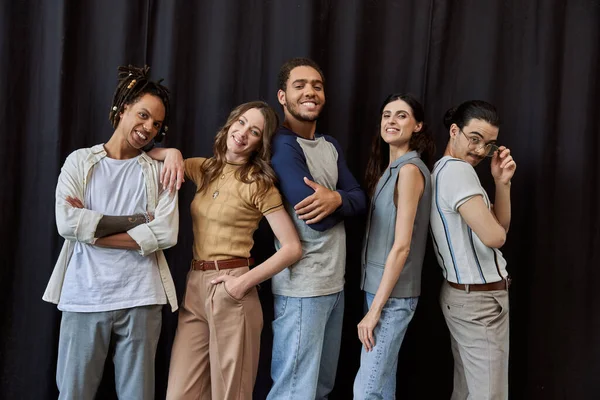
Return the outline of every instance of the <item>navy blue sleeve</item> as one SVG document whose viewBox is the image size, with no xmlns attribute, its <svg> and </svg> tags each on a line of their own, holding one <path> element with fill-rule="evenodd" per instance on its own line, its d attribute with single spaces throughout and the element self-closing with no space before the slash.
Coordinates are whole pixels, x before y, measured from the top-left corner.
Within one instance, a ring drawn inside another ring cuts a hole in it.
<svg viewBox="0 0 600 400">
<path fill-rule="evenodd" d="M 337 165 L 338 167 L 338 175 L 337 192 L 342 196 L 342 204 L 337 211 L 344 217 L 355 216 L 360 215 L 366 212 L 367 202 L 365 194 L 359 184 L 350 171 L 347 165 L 340 146 L 336 139 L 328 135 L 325 135 L 326 140 L 332 143 L 336 148 L 338 155 Z"/>
<path fill-rule="evenodd" d="M 277 134 L 273 140 L 272 145 L 273 154 L 271 160 L 272 166 L 277 176 L 279 189 L 282 195 L 291 205 L 295 205 L 314 193 L 314 190 L 304 183 L 303 178 L 305 177 L 310 180 L 314 181 L 307 165 L 305 156 L 300 146 L 292 135 L 281 134 Z M 337 211 L 318 222 L 307 226 L 314 230 L 322 232 L 327 230 L 343 220 L 342 215 Z"/>
</svg>

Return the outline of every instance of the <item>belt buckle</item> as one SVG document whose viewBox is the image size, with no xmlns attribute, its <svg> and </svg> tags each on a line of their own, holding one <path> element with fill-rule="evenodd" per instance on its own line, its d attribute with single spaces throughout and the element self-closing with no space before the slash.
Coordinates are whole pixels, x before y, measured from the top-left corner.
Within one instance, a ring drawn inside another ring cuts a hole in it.
<svg viewBox="0 0 600 400">
<path fill-rule="evenodd" d="M 196 262 L 196 268 L 194 268 L 194 261 L 196 261 L 197 260 L 192 260 L 191 263 L 191 270 L 205 271 L 204 270 L 204 264 L 205 264 L 203 260 L 201 261 Z"/>
</svg>

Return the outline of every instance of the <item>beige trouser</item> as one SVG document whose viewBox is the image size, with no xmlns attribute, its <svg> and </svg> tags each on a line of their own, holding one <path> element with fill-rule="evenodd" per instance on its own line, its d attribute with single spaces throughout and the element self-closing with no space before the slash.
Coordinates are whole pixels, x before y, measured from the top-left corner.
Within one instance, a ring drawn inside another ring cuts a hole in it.
<svg viewBox="0 0 600 400">
<path fill-rule="evenodd" d="M 508 399 L 509 320 L 509 305 L 508 292 L 504 290 L 468 292 L 451 287 L 446 281 L 441 288 L 440 302 L 445 319 L 450 332 L 452 352 L 454 359 L 454 388 L 451 400 L 501 400 Z"/>
<path fill-rule="evenodd" d="M 183 399 L 228 400 L 251 399 L 259 361 L 260 336 L 263 324 L 263 315 L 256 288 L 252 288 L 241 300 L 234 299 L 224 288 L 224 283 L 214 285 L 209 282 L 220 274 L 239 276 L 249 271 L 248 267 L 216 271 L 189 271 L 183 304 L 179 310 L 179 321 L 172 351 L 167 392 L 167 399 L 179 400 Z"/>
</svg>

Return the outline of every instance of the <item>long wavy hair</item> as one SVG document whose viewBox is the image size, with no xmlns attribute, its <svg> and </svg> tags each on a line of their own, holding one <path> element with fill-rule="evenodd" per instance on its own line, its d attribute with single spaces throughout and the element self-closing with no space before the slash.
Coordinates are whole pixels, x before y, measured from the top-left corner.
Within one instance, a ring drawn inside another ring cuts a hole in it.
<svg viewBox="0 0 600 400">
<path fill-rule="evenodd" d="M 424 124 L 419 132 L 413 132 L 409 144 L 409 149 L 417 151 L 425 164 L 431 169 L 435 152 L 435 142 L 424 121 L 425 117 L 424 109 L 420 102 L 411 94 L 394 93 L 388 96 L 384 101 L 380 109 L 380 115 L 382 114 L 386 105 L 397 100 L 402 100 L 410 106 L 414 117 L 417 122 Z M 365 183 L 369 196 L 373 196 L 375 189 L 380 178 L 390 162 L 389 158 L 389 145 L 381 138 L 381 118 L 374 136 L 373 136 L 371 152 L 367 166 L 365 177 Z M 382 146 L 388 151 L 382 152 Z"/>
<path fill-rule="evenodd" d="M 264 118 L 264 127 L 259 148 L 251 154 L 247 162 L 235 171 L 235 178 L 242 182 L 249 184 L 256 182 L 259 196 L 264 195 L 276 182 L 276 176 L 270 165 L 271 155 L 271 142 L 274 134 L 279 124 L 279 119 L 275 111 L 266 103 L 262 101 L 254 101 L 239 105 L 231 111 L 224 126 L 216 134 L 213 150 L 214 155 L 202 164 L 202 173 L 198 190 L 202 192 L 208 189 L 209 184 L 220 176 L 226 164 L 227 139 L 229 128 L 247 111 L 255 108 L 260 111 Z"/>
</svg>

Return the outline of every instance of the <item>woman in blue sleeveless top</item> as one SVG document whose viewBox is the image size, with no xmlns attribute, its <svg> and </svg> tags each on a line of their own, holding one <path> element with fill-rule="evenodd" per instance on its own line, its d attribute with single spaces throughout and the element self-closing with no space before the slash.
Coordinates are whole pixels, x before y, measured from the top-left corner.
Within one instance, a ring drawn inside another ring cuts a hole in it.
<svg viewBox="0 0 600 400">
<path fill-rule="evenodd" d="M 406 94 L 392 94 L 386 98 L 381 109 L 380 127 L 374 139 L 366 176 L 366 183 L 371 201 L 362 256 L 361 289 L 365 291 L 366 301 L 366 314 L 358 326 L 358 335 L 362 343 L 361 362 L 354 384 L 354 399 L 395 399 L 395 394 L 398 353 L 408 325 L 414 314 L 420 292 L 421 272 L 427 237 L 431 199 L 430 173 L 426 164 L 432 162 L 435 146 L 432 138 L 425 128 L 423 107 L 413 96 Z"/>
</svg>

